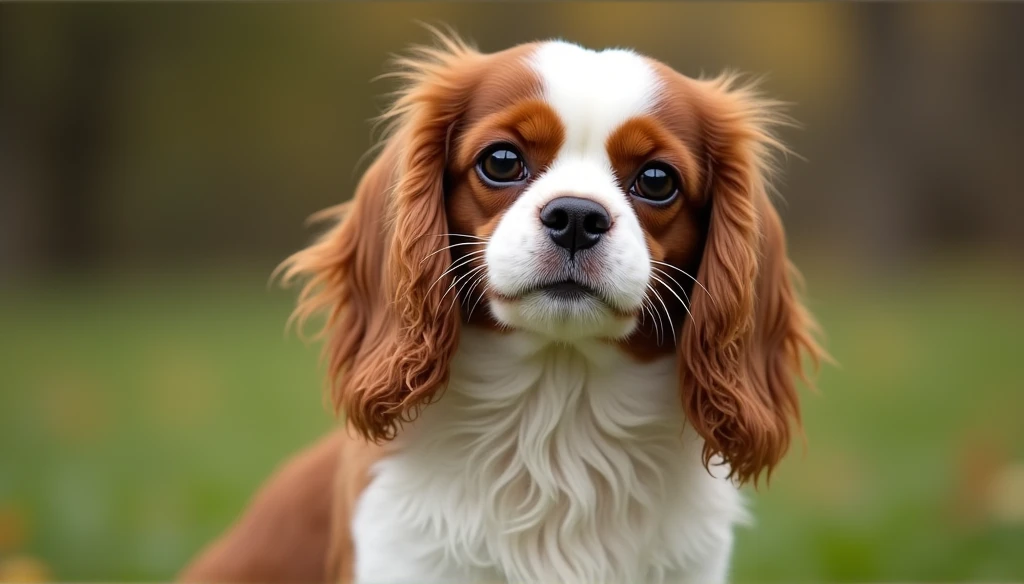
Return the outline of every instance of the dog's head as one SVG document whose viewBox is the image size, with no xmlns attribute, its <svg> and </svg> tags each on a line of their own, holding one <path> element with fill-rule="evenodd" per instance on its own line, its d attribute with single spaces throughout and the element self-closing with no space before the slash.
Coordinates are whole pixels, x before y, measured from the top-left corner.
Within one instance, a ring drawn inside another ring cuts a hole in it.
<svg viewBox="0 0 1024 584">
<path fill-rule="evenodd" d="M 462 325 L 526 331 L 563 343 L 604 340 L 638 360 L 678 355 L 680 395 L 688 420 L 706 440 L 705 462 L 719 454 L 741 482 L 776 464 L 790 443 L 790 422 L 800 420 L 794 377 L 801 375 L 801 353 L 820 354 L 811 334 L 812 320 L 794 294 L 782 225 L 768 197 L 769 154 L 782 148 L 769 130 L 778 121 L 777 108 L 728 76 L 707 80 L 690 79 L 657 62 L 625 50 L 590 51 L 564 42 L 537 43 L 484 55 L 455 40 L 442 38 L 440 48 L 421 49 L 399 63 L 405 86 L 387 115 L 391 127 L 381 153 L 362 179 L 354 200 L 326 213 L 338 222 L 317 242 L 285 263 L 285 279 L 307 278 L 296 314 L 301 321 L 322 311 L 333 400 L 352 426 L 373 441 L 389 439 L 445 386 Z"/>
</svg>

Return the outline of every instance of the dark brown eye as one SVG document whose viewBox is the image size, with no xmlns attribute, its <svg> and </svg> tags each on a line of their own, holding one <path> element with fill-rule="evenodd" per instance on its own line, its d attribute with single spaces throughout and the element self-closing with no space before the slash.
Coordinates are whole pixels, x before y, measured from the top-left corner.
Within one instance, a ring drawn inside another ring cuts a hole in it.
<svg viewBox="0 0 1024 584">
<path fill-rule="evenodd" d="M 662 163 L 651 163 L 643 168 L 637 177 L 631 189 L 632 195 L 657 203 L 665 203 L 672 199 L 679 192 L 679 182 L 676 172 L 670 167 Z"/>
<path fill-rule="evenodd" d="M 502 144 L 489 148 L 480 158 L 477 165 L 478 171 L 485 181 L 497 185 L 521 181 L 525 179 L 527 175 L 526 168 L 521 155 L 512 145 Z"/>
</svg>

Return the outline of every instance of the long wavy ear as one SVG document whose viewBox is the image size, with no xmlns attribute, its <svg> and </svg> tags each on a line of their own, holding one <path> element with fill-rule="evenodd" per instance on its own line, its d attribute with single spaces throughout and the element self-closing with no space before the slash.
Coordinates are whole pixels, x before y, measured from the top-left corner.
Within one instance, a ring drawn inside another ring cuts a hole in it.
<svg viewBox="0 0 1024 584">
<path fill-rule="evenodd" d="M 785 150 L 770 131 L 779 119 L 777 104 L 758 97 L 749 87 L 736 87 L 736 77 L 726 76 L 700 83 L 707 154 L 710 162 L 710 222 L 698 279 L 706 286 L 708 294 L 696 291 L 681 345 L 681 390 L 688 419 L 705 440 L 704 463 L 709 466 L 716 458 L 728 464 L 732 477 L 741 482 L 756 481 L 763 470 L 769 474 L 789 447 L 792 423 L 800 424 L 800 410 L 795 385 L 796 378 L 803 378 L 802 353 L 810 354 L 815 363 L 825 355 L 814 339 L 815 323 L 794 292 L 794 282 L 800 277 L 787 257 L 783 226 L 768 196 L 769 156 L 772 150 Z"/>
<path fill-rule="evenodd" d="M 448 130 L 458 121 L 470 93 L 480 55 L 455 39 L 441 37 L 441 48 L 418 48 L 411 57 L 398 60 L 401 71 L 395 75 L 405 83 L 391 109 L 383 117 L 390 125 L 386 146 L 361 181 L 353 201 L 322 213 L 338 222 L 319 241 L 288 259 L 282 266 L 284 283 L 305 279 L 294 316 L 300 327 L 313 315 L 327 315 L 322 331 L 333 405 L 344 412 L 349 425 L 371 441 L 391 440 L 403 422 L 412 420 L 423 405 L 430 402 L 447 383 L 450 360 L 458 342 L 460 312 L 441 302 L 451 276 L 444 274 L 452 262 L 449 251 L 434 253 L 446 243 L 447 226 L 443 187 Z"/>
</svg>

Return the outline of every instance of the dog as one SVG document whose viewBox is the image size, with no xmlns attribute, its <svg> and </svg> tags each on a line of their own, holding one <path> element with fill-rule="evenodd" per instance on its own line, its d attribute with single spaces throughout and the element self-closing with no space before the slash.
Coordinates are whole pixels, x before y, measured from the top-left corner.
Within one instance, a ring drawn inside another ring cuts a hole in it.
<svg viewBox="0 0 1024 584">
<path fill-rule="evenodd" d="M 450 35 L 397 61 L 402 88 L 383 118 L 388 124 L 382 149 L 363 177 L 352 200 L 320 214 L 333 224 L 320 239 L 282 264 L 283 281 L 303 283 L 295 315 L 299 325 L 320 317 L 331 399 L 345 425 L 279 469 L 235 526 L 196 559 L 181 576 L 187 582 L 687 582 L 710 584 L 727 581 L 734 527 L 747 517 L 739 487 L 770 475 L 799 429 L 800 411 L 796 383 L 808 363 L 824 357 L 813 318 L 798 297 L 799 275 L 787 257 L 784 230 L 770 196 L 773 161 L 785 148 L 773 131 L 787 120 L 775 103 L 732 74 L 696 80 L 627 49 L 595 51 L 562 41 L 537 42 L 486 55 Z"/>
</svg>

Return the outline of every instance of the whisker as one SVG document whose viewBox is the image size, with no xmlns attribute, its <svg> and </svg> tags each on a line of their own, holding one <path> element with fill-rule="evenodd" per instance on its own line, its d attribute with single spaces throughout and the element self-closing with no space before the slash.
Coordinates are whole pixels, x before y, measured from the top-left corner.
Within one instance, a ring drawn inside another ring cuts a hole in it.
<svg viewBox="0 0 1024 584">
<path fill-rule="evenodd" d="M 657 308 L 652 298 L 648 297 L 648 301 L 651 312 L 654 325 L 657 336 L 657 341 L 659 346 L 663 344 L 664 340 L 664 324 L 661 317 L 661 313 Z M 650 290 L 653 294 L 653 289 Z"/>
<path fill-rule="evenodd" d="M 652 275 L 652 278 L 659 282 L 669 290 L 680 302 L 686 311 L 689 316 L 691 321 L 693 321 L 693 316 L 689 309 L 687 305 L 671 287 L 666 283 L 662 280 L 656 276 Z"/>
<path fill-rule="evenodd" d="M 455 243 L 444 247 L 428 254 L 421 262 L 421 264 L 431 257 L 446 250 L 451 249 L 455 247 L 471 245 L 484 245 L 486 242 L 462 242 L 460 243 Z"/>
<path fill-rule="evenodd" d="M 676 270 L 680 272 L 684 275 L 691 279 L 699 286 L 704 290 L 712 301 L 717 307 L 717 303 L 714 298 L 703 284 L 693 276 L 684 270 L 670 264 L 656 260 L 651 259 L 652 263 L 666 266 Z"/>
<path fill-rule="evenodd" d="M 483 270 L 476 275 L 472 280 L 472 284 L 468 286 L 468 290 L 465 295 L 465 301 L 467 305 L 471 299 L 477 286 L 486 281 L 487 277 L 487 270 Z M 487 287 L 487 284 L 485 283 L 476 301 L 471 307 L 466 317 L 467 321 L 471 318 L 475 308 L 482 298 Z"/>
<path fill-rule="evenodd" d="M 669 327 L 672 333 L 674 343 L 676 342 L 675 327 L 668 310 L 667 306 L 664 301 L 660 294 L 654 288 L 648 284 L 650 290 L 654 292 L 655 296 L 665 311 L 665 316 L 669 323 Z"/>
<path fill-rule="evenodd" d="M 682 300 L 679 297 L 668 283 L 662 281 L 661 283 L 672 292 L 681 303 L 689 315 L 691 320 L 693 320 L 693 316 L 689 309 L 689 305 L 691 304 L 691 300 L 686 290 L 676 279 L 666 272 L 654 266 L 652 266 L 655 271 L 663 276 L 678 287 L 683 296 Z M 654 277 L 660 281 L 657 277 L 652 274 L 652 277 Z"/>
<path fill-rule="evenodd" d="M 651 321 L 654 325 L 654 332 L 657 333 L 657 344 L 660 345 L 665 341 L 665 323 L 662 322 L 662 312 L 654 305 L 654 301 L 649 296 L 644 296 L 644 298 L 650 306 L 650 313 Z M 647 286 L 647 290 L 653 294 L 657 294 L 649 283 Z"/>
<path fill-rule="evenodd" d="M 440 302 L 442 302 L 449 292 L 461 281 L 467 277 L 482 269 L 486 268 L 486 265 L 482 265 L 477 267 L 470 270 L 452 282 L 439 301 L 439 308 L 440 306 Z M 458 292 L 456 295 L 456 301 L 458 296 Z M 454 300 L 453 305 L 454 307 Z"/>
<path fill-rule="evenodd" d="M 645 296 L 641 305 L 642 312 L 649 313 L 652 319 L 652 328 L 654 329 L 655 337 L 660 345 L 660 335 L 658 330 L 657 321 L 653 313 L 649 307 L 649 298 Z"/>
<path fill-rule="evenodd" d="M 479 267 L 467 273 L 466 276 L 471 276 L 461 285 L 460 285 L 449 310 L 457 304 L 460 304 L 464 301 L 468 302 L 473 287 L 479 282 L 482 277 L 486 275 L 486 271 L 480 271 L 480 268 L 483 268 L 487 266 L 479 266 Z M 464 293 L 468 288 L 469 292 Z M 477 272 L 475 276 L 473 272 Z"/>
<path fill-rule="evenodd" d="M 647 297 L 645 296 L 642 301 L 640 306 L 641 310 L 640 313 L 641 317 L 641 321 L 640 326 L 644 326 L 646 323 L 646 317 L 650 314 L 652 321 L 652 327 L 656 322 L 653 315 L 649 313 L 649 310 L 647 304 Z"/>
<path fill-rule="evenodd" d="M 473 313 L 476 307 L 484 297 L 486 293 L 490 288 L 489 284 L 485 284 L 480 293 L 476 301 L 471 308 L 469 315 L 467 319 L 471 319 Z M 481 282 L 486 279 L 486 275 L 480 278 Z"/>
<path fill-rule="evenodd" d="M 490 241 L 490 239 L 474 235 L 467 234 L 453 233 L 449 233 L 447 234 L 435 234 L 435 237 L 460 237 L 471 238 L 483 241 Z"/>
<path fill-rule="evenodd" d="M 660 317 L 660 313 L 657 309 L 652 299 L 646 297 L 648 305 L 657 334 L 658 344 L 661 345 L 664 341 L 664 326 L 661 318 Z"/>
<path fill-rule="evenodd" d="M 666 272 L 662 270 L 656 266 L 652 266 L 653 269 L 665 277 L 671 282 L 675 284 L 683 294 L 685 299 L 688 305 L 690 302 L 690 298 L 685 288 L 676 279 Z"/>
<path fill-rule="evenodd" d="M 468 303 L 472 296 L 473 291 L 486 275 L 486 273 L 480 273 L 476 277 L 472 279 L 472 283 L 469 287 L 464 300 Z"/>
<path fill-rule="evenodd" d="M 458 268 L 464 266 L 472 262 L 478 254 L 483 252 L 486 250 L 479 250 L 469 253 L 458 260 L 435 280 L 428 289 L 428 293 L 445 275 Z"/>
<path fill-rule="evenodd" d="M 472 274 L 468 273 L 461 277 L 452 284 L 456 283 L 467 275 L 471 276 L 466 282 L 458 286 L 457 290 L 448 308 L 449 313 L 456 305 L 460 304 L 463 297 L 463 291 L 467 284 L 473 279 Z M 439 307 L 441 302 L 443 302 L 444 298 L 447 294 L 447 290 L 446 293 L 439 302 Z"/>
</svg>

